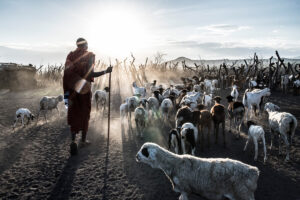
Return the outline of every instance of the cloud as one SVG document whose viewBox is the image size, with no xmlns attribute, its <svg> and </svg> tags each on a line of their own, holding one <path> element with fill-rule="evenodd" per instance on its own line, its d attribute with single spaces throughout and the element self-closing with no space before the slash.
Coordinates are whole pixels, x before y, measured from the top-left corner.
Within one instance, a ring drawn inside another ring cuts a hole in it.
<svg viewBox="0 0 300 200">
<path fill-rule="evenodd" d="M 187 48 L 193 52 L 197 52 L 201 53 L 204 57 L 208 59 L 225 58 L 234 58 L 232 59 L 241 58 L 247 58 L 255 52 L 264 57 L 268 57 L 274 54 L 276 49 L 285 56 L 288 57 L 298 56 L 300 51 L 300 47 L 280 48 L 273 47 L 269 46 L 250 46 L 246 44 L 241 43 L 229 42 L 208 42 L 186 41 L 170 41 L 169 45 L 180 50 L 180 48 L 183 55 Z"/>
<path fill-rule="evenodd" d="M 226 24 L 213 24 L 211 25 L 198 27 L 197 30 L 206 31 L 211 33 L 220 34 L 226 34 L 243 30 L 247 30 L 252 28 L 248 26 L 242 26 Z"/>
</svg>

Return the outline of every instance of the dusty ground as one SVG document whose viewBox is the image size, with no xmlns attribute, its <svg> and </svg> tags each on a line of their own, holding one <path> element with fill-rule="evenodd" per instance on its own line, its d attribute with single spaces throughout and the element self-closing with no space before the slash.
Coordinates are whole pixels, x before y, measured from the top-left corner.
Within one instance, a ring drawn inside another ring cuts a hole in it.
<svg viewBox="0 0 300 200">
<path fill-rule="evenodd" d="M 24 128 L 18 127 L 14 133 L 11 128 L 16 109 L 20 107 L 27 107 L 35 113 L 37 112 L 39 99 L 44 95 L 56 95 L 62 92 L 61 87 L 52 87 L 23 92 L 0 92 L 0 199 L 144 199 L 177 199 L 179 195 L 172 191 L 171 184 L 162 171 L 150 167 L 136 162 L 135 157 L 136 153 L 144 142 L 151 141 L 166 146 L 167 130 L 162 130 L 158 126 L 148 128 L 142 141 L 135 136 L 135 128 L 129 130 L 126 125 L 121 127 L 118 115 L 118 108 L 122 100 L 130 94 L 130 85 L 125 72 L 121 73 L 114 71 L 112 98 L 113 99 L 111 133 L 108 147 L 106 127 L 107 118 L 96 115 L 93 111 L 88 138 L 93 144 L 80 150 L 79 155 L 70 158 L 69 153 L 70 136 L 62 104 L 60 116 L 55 110 L 47 115 L 52 117 L 46 124 L 42 116 L 37 124 L 33 123 Z M 300 199 L 300 132 L 298 127 L 291 153 L 291 161 L 285 164 L 283 156 L 278 156 L 277 144 L 273 151 L 268 151 L 268 160 L 265 166 L 262 162 L 263 158 L 262 146 L 259 144 L 259 155 L 257 163 L 253 161 L 254 153 L 253 143 L 249 145 L 247 152 L 242 152 L 245 142 L 245 136 L 236 141 L 226 126 L 226 140 L 230 145 L 225 149 L 219 145 L 212 144 L 210 149 L 206 149 L 202 153 L 198 148 L 196 154 L 202 157 L 227 157 L 240 160 L 246 163 L 257 166 L 261 172 L 256 193 L 256 199 L 284 199 L 293 200 Z M 279 92 L 273 92 L 270 100 L 280 106 L 283 111 L 290 112 L 296 116 L 299 123 L 300 113 L 300 98 L 289 95 L 282 96 Z M 269 130 L 265 116 L 258 121 L 266 129 L 267 144 L 270 144 Z M 107 81 L 107 77 L 102 77 L 98 83 L 103 86 Z M 230 91 L 223 91 L 221 96 L 225 96 Z M 190 199 L 201 199 L 200 197 L 194 196 Z M 157 80 L 166 80 L 161 77 L 157 77 Z"/>
</svg>

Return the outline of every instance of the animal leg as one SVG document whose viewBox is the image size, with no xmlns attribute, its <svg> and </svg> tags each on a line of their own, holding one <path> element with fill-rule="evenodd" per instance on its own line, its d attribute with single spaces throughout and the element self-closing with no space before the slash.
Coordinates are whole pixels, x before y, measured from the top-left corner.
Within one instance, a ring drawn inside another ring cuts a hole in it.
<svg viewBox="0 0 300 200">
<path fill-rule="evenodd" d="M 231 117 L 230 119 L 230 124 L 229 131 L 231 134 L 232 121 Z"/>
<path fill-rule="evenodd" d="M 210 123 L 207 128 L 208 128 L 207 136 L 207 140 L 208 148 L 210 148 L 210 139 L 211 127 L 211 123 Z"/>
<path fill-rule="evenodd" d="M 25 126 L 24 121 L 24 116 L 21 116 L 22 126 L 24 127 Z"/>
<path fill-rule="evenodd" d="M 29 125 L 31 119 L 29 119 L 31 118 L 26 116 L 27 120 L 27 124 L 25 125 Z"/>
<path fill-rule="evenodd" d="M 289 154 L 290 146 L 286 135 L 283 135 L 283 138 L 282 138 L 285 144 L 286 148 L 286 156 L 285 161 L 289 161 Z"/>
<path fill-rule="evenodd" d="M 188 195 L 184 192 L 183 191 L 179 197 L 179 200 L 188 200 Z"/>
<path fill-rule="evenodd" d="M 201 132 L 199 132 L 201 135 L 201 143 L 200 141 L 201 147 L 202 152 L 203 151 L 204 143 L 204 128 L 202 124 L 201 126 Z"/>
<path fill-rule="evenodd" d="M 192 149 L 192 155 L 195 156 L 195 152 L 196 148 L 194 146 Z"/>
<path fill-rule="evenodd" d="M 267 158 L 266 147 L 265 138 L 263 135 L 262 140 L 264 151 L 264 164 L 266 162 Z"/>
<path fill-rule="evenodd" d="M 47 110 L 44 111 L 44 117 L 47 124 L 47 117 L 46 116 Z"/>
<path fill-rule="evenodd" d="M 215 136 L 215 144 L 218 144 L 218 134 L 219 124 L 215 124 L 214 128 Z"/>
<path fill-rule="evenodd" d="M 272 150 L 273 143 L 274 137 L 272 129 L 271 132 L 271 138 L 270 151 Z"/>
<path fill-rule="evenodd" d="M 248 108 L 247 106 L 245 115 L 246 117 L 246 123 L 248 120 L 248 116 L 249 106 Z"/>
<path fill-rule="evenodd" d="M 253 138 L 253 140 L 255 148 L 255 153 L 254 160 L 257 161 L 258 151 L 258 143 L 256 138 Z"/>
<path fill-rule="evenodd" d="M 226 121 L 222 122 L 222 127 L 223 139 L 223 143 L 224 147 L 226 147 L 226 143 L 225 132 L 225 122 Z"/>
<path fill-rule="evenodd" d="M 246 151 L 248 145 L 250 140 L 250 136 L 248 136 L 248 138 L 244 147 L 243 151 Z"/>
<path fill-rule="evenodd" d="M 14 129 L 18 121 L 18 119 L 19 118 L 15 117 L 13 128 Z"/>
<path fill-rule="evenodd" d="M 278 138 L 279 148 L 279 155 L 283 154 L 282 153 L 282 142 L 280 133 Z"/>
</svg>

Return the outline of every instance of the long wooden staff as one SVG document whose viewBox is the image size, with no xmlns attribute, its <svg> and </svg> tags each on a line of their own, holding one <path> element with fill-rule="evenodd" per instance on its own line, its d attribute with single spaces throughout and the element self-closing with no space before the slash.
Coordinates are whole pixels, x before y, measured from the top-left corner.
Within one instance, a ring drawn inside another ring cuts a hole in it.
<svg viewBox="0 0 300 200">
<path fill-rule="evenodd" d="M 109 74 L 109 92 L 108 96 L 109 94 L 108 99 L 108 138 L 107 140 L 109 144 L 110 129 L 110 110 L 111 96 L 111 71 Z M 111 65 L 110 66 L 111 68 Z"/>
</svg>

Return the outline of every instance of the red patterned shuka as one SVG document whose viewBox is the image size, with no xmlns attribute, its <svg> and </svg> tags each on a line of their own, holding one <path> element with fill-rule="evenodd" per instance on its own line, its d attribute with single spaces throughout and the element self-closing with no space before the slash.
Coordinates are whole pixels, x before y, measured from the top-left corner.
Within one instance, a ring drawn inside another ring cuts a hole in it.
<svg viewBox="0 0 300 200">
<path fill-rule="evenodd" d="M 69 92 L 69 97 L 68 102 L 69 100 L 68 115 L 67 120 L 72 132 L 79 133 L 77 132 L 82 131 L 87 132 L 89 123 L 91 108 L 91 102 L 92 94 L 90 89 L 86 94 L 80 94 L 75 91 L 75 84 L 79 81 L 83 79 L 89 82 L 93 82 L 93 77 L 88 76 L 90 72 L 90 68 L 89 63 L 92 58 L 93 63 L 95 56 L 92 52 L 88 52 L 88 51 L 81 48 L 77 48 L 76 50 L 69 53 L 66 60 L 64 73 L 63 80 L 63 86 L 64 92 Z"/>
</svg>

